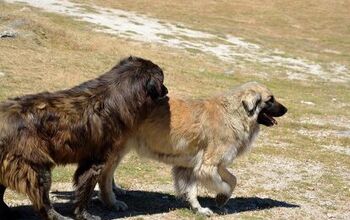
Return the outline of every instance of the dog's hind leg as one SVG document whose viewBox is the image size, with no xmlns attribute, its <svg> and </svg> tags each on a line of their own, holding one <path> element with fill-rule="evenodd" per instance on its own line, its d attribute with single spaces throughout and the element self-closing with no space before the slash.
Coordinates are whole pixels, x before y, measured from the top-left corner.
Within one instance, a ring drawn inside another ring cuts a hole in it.
<svg viewBox="0 0 350 220">
<path fill-rule="evenodd" d="M 51 220 L 71 220 L 71 218 L 65 217 L 61 215 L 57 212 L 54 209 L 50 201 L 49 197 L 49 193 L 51 186 L 51 173 L 50 169 L 40 169 L 37 178 L 38 184 L 38 188 L 30 190 L 29 197 L 32 201 L 37 210 L 38 210 L 43 218 Z"/>
<path fill-rule="evenodd" d="M 22 192 L 26 192 L 33 205 L 34 209 L 40 214 L 43 219 L 50 220 L 71 220 L 71 218 L 65 217 L 56 212 L 53 207 L 50 201 L 49 197 L 49 193 L 51 185 L 51 172 L 50 168 L 41 167 L 41 166 L 36 167 L 26 164 L 22 164 L 22 166 L 18 169 L 22 170 L 15 175 L 20 179 L 15 180 L 15 188 Z"/>
<path fill-rule="evenodd" d="M 51 170 L 54 165 L 53 161 L 44 153 L 37 148 L 32 147 L 32 144 L 38 145 L 38 141 L 34 141 L 30 138 L 25 138 L 25 145 L 26 150 L 21 154 L 14 154 L 10 153 L 5 155 L 2 159 L 0 169 L 1 178 L 0 193 L 1 202 L 0 203 L 1 210 L 7 209 L 7 207 L 3 200 L 3 198 L 6 187 L 10 188 L 24 194 L 26 194 L 32 203 L 34 210 L 41 215 L 42 219 L 49 220 L 71 220 L 71 218 L 65 217 L 54 210 L 49 198 L 49 193 L 51 186 Z"/>
<path fill-rule="evenodd" d="M 173 175 L 175 184 L 175 188 L 178 195 L 188 201 L 191 207 L 195 212 L 208 216 L 212 215 L 214 213 L 209 208 L 205 208 L 201 206 L 197 198 L 197 180 L 195 176 L 193 174 L 193 169 L 191 168 L 177 167 L 173 167 Z"/>
<path fill-rule="evenodd" d="M 55 211 L 50 201 L 49 196 L 49 192 L 51 185 L 51 169 L 53 165 L 47 157 L 46 164 L 35 164 L 32 160 L 16 155 L 9 154 L 3 161 L 0 172 L 1 172 L 1 180 L 3 185 L 0 186 L 1 192 L 1 205 L 0 203 L 1 208 L 6 210 L 6 206 L 3 202 L 3 197 L 5 190 L 5 186 L 22 193 L 26 194 L 32 203 L 35 210 L 41 215 L 42 219 L 49 220 L 71 220 L 71 218 L 64 217 Z M 41 156 L 43 156 L 41 161 L 45 161 L 45 156 L 33 150 L 31 153 Z"/>
</svg>

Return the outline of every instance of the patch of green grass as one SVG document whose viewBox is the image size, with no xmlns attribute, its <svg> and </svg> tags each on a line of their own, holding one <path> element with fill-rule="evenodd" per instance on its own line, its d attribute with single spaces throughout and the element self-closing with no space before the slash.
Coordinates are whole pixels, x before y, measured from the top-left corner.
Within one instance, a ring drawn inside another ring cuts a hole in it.
<svg viewBox="0 0 350 220">
<path fill-rule="evenodd" d="M 53 169 L 52 176 L 52 181 L 55 182 L 72 182 L 74 173 L 76 169 L 76 166 L 72 165 L 68 165 L 66 166 L 58 166 Z"/>
<path fill-rule="evenodd" d="M 132 23 L 139 26 L 143 26 L 143 24 L 138 22 L 132 21 L 130 22 Z"/>
<path fill-rule="evenodd" d="M 27 196 L 23 194 L 15 192 L 11 190 L 7 189 L 5 193 L 5 202 L 8 201 L 21 200 L 19 201 L 27 199 Z"/>
<path fill-rule="evenodd" d="M 185 49 L 189 52 L 195 54 L 199 54 L 204 53 L 200 50 L 195 48 L 186 47 Z"/>
<path fill-rule="evenodd" d="M 191 210 L 187 208 L 182 208 L 184 209 L 178 209 L 176 210 L 176 214 L 182 219 L 188 219 L 203 220 L 208 218 L 202 215 L 196 214 Z"/>
<path fill-rule="evenodd" d="M 321 176 L 320 182 L 324 184 L 324 188 L 322 190 L 323 193 L 326 194 L 331 194 L 331 195 L 343 197 L 345 199 L 349 197 L 350 197 L 350 188 L 348 184 L 347 185 L 347 180 L 344 180 L 339 173 L 333 173 L 332 171 L 330 172 L 325 174 Z M 338 193 L 340 189 L 344 193 L 340 194 Z"/>
<path fill-rule="evenodd" d="M 264 217 L 254 216 L 244 216 L 240 217 L 240 219 L 245 220 L 261 220 L 266 219 Z"/>
<path fill-rule="evenodd" d="M 85 10 L 82 12 L 89 13 L 98 13 L 98 11 L 94 8 L 88 5 L 82 4 L 79 6 Z"/>
<path fill-rule="evenodd" d="M 145 183 L 149 183 L 156 182 L 160 184 L 172 184 L 172 179 L 170 173 L 170 167 L 166 165 L 159 163 L 153 161 L 145 158 L 141 158 L 134 153 L 132 153 L 125 158 L 124 158 L 117 171 L 115 175 L 117 179 L 120 179 L 122 184 L 127 185 L 132 184 L 132 180 L 141 178 Z"/>
<path fill-rule="evenodd" d="M 172 39 L 173 37 L 173 35 L 167 34 L 163 34 L 159 33 L 155 35 L 159 36 L 164 39 Z"/>
<path fill-rule="evenodd" d="M 127 30 L 126 33 L 135 34 L 137 34 L 137 32 L 129 30 Z"/>
<path fill-rule="evenodd" d="M 6 88 L 2 87 L 0 87 L 0 100 L 2 100 L 6 99 L 6 93 L 5 95 Z"/>
</svg>

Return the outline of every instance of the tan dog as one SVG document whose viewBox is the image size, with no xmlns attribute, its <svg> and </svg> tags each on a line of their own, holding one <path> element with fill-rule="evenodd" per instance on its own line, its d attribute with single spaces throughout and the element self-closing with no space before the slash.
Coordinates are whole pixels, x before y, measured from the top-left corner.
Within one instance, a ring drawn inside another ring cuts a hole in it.
<svg viewBox="0 0 350 220">
<path fill-rule="evenodd" d="M 208 208 L 202 208 L 197 199 L 197 182 L 217 193 L 216 200 L 219 206 L 224 205 L 230 197 L 236 185 L 236 178 L 227 169 L 234 159 L 248 149 L 258 133 L 260 124 L 271 126 L 277 123 L 273 117 L 283 116 L 288 111 L 285 107 L 276 101 L 271 91 L 263 85 L 256 82 L 249 82 L 222 95 L 203 100 L 184 100 L 171 98 L 158 106 L 153 111 L 141 125 L 139 129 L 123 148 L 118 148 L 114 159 L 109 161 L 103 171 L 99 183 L 101 190 L 101 198 L 107 205 L 112 206 L 118 203 L 112 190 L 113 174 L 116 167 L 125 153 L 130 149 L 135 149 L 140 155 L 145 156 L 173 165 L 173 175 L 177 193 L 188 201 L 192 209 L 201 214 L 211 215 L 212 211 Z"/>
</svg>

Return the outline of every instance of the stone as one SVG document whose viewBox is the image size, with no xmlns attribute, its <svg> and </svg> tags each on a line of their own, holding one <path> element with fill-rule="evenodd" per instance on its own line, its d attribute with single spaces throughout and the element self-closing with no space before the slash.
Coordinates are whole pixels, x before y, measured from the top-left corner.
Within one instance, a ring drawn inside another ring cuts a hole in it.
<svg viewBox="0 0 350 220">
<path fill-rule="evenodd" d="M 5 31 L 1 31 L 0 34 L 0 38 L 15 38 L 18 34 L 19 33 L 13 30 L 3 30 Z"/>
</svg>

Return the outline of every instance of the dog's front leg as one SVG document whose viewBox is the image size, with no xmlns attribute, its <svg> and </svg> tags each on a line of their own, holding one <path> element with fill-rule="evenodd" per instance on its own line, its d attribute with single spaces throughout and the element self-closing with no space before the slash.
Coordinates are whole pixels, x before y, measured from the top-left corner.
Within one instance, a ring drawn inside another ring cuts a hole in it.
<svg viewBox="0 0 350 220">
<path fill-rule="evenodd" d="M 118 196 L 119 195 L 126 195 L 127 191 L 120 186 L 120 185 L 116 183 L 114 178 L 112 178 L 112 189 L 114 193 L 114 194 Z"/>
<path fill-rule="evenodd" d="M 101 170 L 103 169 L 103 165 L 90 162 L 85 162 L 80 164 L 79 164 L 77 169 L 74 175 L 75 195 L 75 199 L 74 203 L 75 207 L 74 213 L 77 220 L 100 220 L 100 217 L 91 214 L 86 211 L 89 200 L 91 197 L 95 186 L 100 176 Z"/>
<path fill-rule="evenodd" d="M 218 205 L 220 207 L 225 205 L 231 196 L 234 189 L 236 187 L 237 181 L 236 177 L 231 173 L 228 171 L 226 167 L 220 166 L 218 168 L 218 172 L 223 181 L 230 185 L 230 190 L 227 192 L 218 192 L 217 196 L 216 197 L 216 201 Z"/>
<path fill-rule="evenodd" d="M 114 181 L 113 175 L 117 167 L 123 156 L 123 154 L 119 153 L 117 154 L 111 154 L 111 158 L 107 161 L 106 165 L 103 169 L 99 181 L 100 194 L 99 195 L 101 201 L 109 208 L 116 211 L 124 211 L 129 207 L 122 201 L 118 200 L 114 197 L 117 195 L 113 192 L 114 190 L 113 188 L 115 184 Z M 125 190 L 124 193 L 125 195 Z"/>
<path fill-rule="evenodd" d="M 191 207 L 191 209 L 200 214 L 208 216 L 212 215 L 214 213 L 209 208 L 205 208 L 201 206 L 197 198 L 197 180 L 195 176 L 194 177 L 193 169 L 191 168 L 177 167 L 173 167 L 173 175 L 175 184 L 175 188 L 178 195 L 188 201 Z"/>
<path fill-rule="evenodd" d="M 230 197 L 236 184 L 236 178 L 224 167 L 219 166 L 215 165 L 202 165 L 200 169 L 195 172 L 195 174 L 199 181 L 207 188 L 217 193 L 216 201 L 218 205 L 220 207 L 226 204 Z"/>
</svg>

